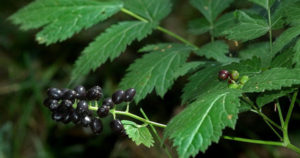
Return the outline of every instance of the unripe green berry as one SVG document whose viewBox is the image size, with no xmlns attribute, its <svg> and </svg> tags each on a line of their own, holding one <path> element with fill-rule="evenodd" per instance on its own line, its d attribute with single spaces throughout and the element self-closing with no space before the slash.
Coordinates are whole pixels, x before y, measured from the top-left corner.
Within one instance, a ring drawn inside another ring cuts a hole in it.
<svg viewBox="0 0 300 158">
<path fill-rule="evenodd" d="M 235 70 L 233 70 L 230 75 L 230 77 L 231 79 L 236 81 L 237 79 L 238 81 L 239 76 L 239 72 Z"/>
<path fill-rule="evenodd" d="M 244 85 L 249 79 L 249 77 L 247 76 L 242 76 L 240 80 L 240 83 Z"/>
<path fill-rule="evenodd" d="M 238 84 L 238 88 L 236 89 L 242 89 L 244 85 L 242 84 Z"/>
<path fill-rule="evenodd" d="M 238 89 L 239 87 L 239 85 L 235 83 L 231 83 L 233 84 L 229 84 L 229 88 L 234 89 Z"/>
</svg>

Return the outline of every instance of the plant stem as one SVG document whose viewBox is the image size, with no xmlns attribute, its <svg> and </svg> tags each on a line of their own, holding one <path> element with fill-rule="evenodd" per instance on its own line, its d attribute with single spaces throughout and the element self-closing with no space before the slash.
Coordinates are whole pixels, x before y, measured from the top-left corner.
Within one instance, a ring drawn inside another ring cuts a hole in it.
<svg viewBox="0 0 300 158">
<path fill-rule="evenodd" d="M 277 98 L 276 105 L 276 106 L 278 110 L 278 114 L 280 119 L 281 125 L 282 129 L 283 128 L 284 122 L 282 113 L 280 103 L 278 99 Z"/>
<path fill-rule="evenodd" d="M 236 141 L 243 142 L 258 144 L 268 145 L 279 146 L 283 146 L 283 143 L 282 142 L 272 141 L 258 140 L 254 139 L 250 139 L 237 137 L 227 136 L 223 136 L 224 139 Z"/>
<path fill-rule="evenodd" d="M 159 25 L 156 29 L 167 34 L 172 37 L 180 41 L 185 44 L 193 47 L 194 48 L 198 49 L 198 47 L 192 43 L 188 41 L 182 37 L 178 35 L 173 32 L 169 31 L 169 30 L 164 28 L 160 26 Z M 121 8 L 121 11 L 126 14 L 131 16 L 141 21 L 148 23 L 149 21 L 146 19 L 134 13 L 127 9 L 123 8 Z"/>
<path fill-rule="evenodd" d="M 151 125 L 149 125 L 154 134 L 159 142 L 163 147 L 164 150 L 169 158 L 173 158 L 172 157 L 167 147 L 163 142 L 157 132 L 153 125 L 149 124 Z M 149 121 L 149 119 L 142 109 L 141 107 L 140 110 L 145 119 Z"/>
<path fill-rule="evenodd" d="M 294 92 L 290 106 L 288 110 L 288 112 L 283 126 L 283 130 L 284 142 L 286 145 L 290 144 L 290 142 L 288 134 L 288 127 L 289 121 L 291 117 L 292 112 L 297 98 L 298 90 Z"/>
<path fill-rule="evenodd" d="M 166 128 L 166 125 L 159 123 L 147 120 L 143 118 L 133 114 L 129 112 L 123 111 L 118 111 L 114 109 L 113 109 L 109 111 L 113 114 L 114 114 L 127 116 L 140 121 L 148 124 L 162 128 Z"/>
<path fill-rule="evenodd" d="M 277 132 L 269 122 L 265 121 L 266 123 L 270 128 L 277 136 L 281 141 L 283 140 L 282 136 Z"/>
<path fill-rule="evenodd" d="M 298 153 L 299 155 L 300 153 L 300 149 L 294 145 L 292 144 L 288 144 L 286 147 Z"/>
<path fill-rule="evenodd" d="M 272 41 L 272 26 L 271 17 L 269 0 L 266 2 L 268 2 L 268 6 L 267 10 L 268 18 L 269 32 L 269 48 L 270 46 L 269 50 L 270 48 L 270 54 L 272 54 L 272 44 L 273 46 Z"/>
</svg>

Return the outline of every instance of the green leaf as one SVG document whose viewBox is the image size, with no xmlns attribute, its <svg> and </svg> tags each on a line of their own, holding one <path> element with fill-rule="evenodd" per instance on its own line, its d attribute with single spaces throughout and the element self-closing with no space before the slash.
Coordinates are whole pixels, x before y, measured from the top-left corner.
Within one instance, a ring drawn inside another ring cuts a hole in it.
<svg viewBox="0 0 300 158">
<path fill-rule="evenodd" d="M 259 95 L 256 100 L 257 105 L 261 108 L 262 107 L 267 104 L 273 102 L 274 100 L 287 95 L 287 94 L 291 93 L 296 89 L 290 88 L 285 88 L 287 89 L 283 89 L 274 91 L 268 91 Z"/>
<path fill-rule="evenodd" d="M 188 24 L 189 32 L 196 35 L 200 35 L 205 33 L 209 31 L 210 29 L 210 25 L 208 21 L 204 18 L 198 18 L 196 19 L 195 19 L 189 22 Z"/>
<path fill-rule="evenodd" d="M 267 70 L 255 76 L 251 77 L 250 77 L 249 81 L 245 84 L 242 90 L 245 92 L 263 92 L 267 90 L 278 90 L 284 87 L 290 87 L 294 85 L 300 84 L 300 69 L 296 69 L 278 68 L 272 68 L 274 69 Z"/>
<path fill-rule="evenodd" d="M 255 56 L 260 58 L 262 62 L 262 67 L 266 68 L 267 67 L 270 65 L 272 56 L 270 55 L 269 50 L 269 43 L 267 42 L 261 42 L 259 43 L 255 43 L 250 45 L 245 49 L 240 51 L 239 54 L 240 58 L 243 59 L 250 59 Z"/>
<path fill-rule="evenodd" d="M 296 0 L 292 0 L 294 1 L 287 1 L 284 8 L 284 13 L 281 14 L 284 14 L 287 19 L 286 21 L 290 24 L 294 26 L 299 26 L 300 22 L 300 2 Z"/>
<path fill-rule="evenodd" d="M 150 21 L 154 21 L 158 22 L 169 14 L 171 10 L 171 6 L 170 0 L 130 0 L 126 0 L 125 2 L 124 0 L 125 6 L 125 8 L 145 18 Z"/>
<path fill-rule="evenodd" d="M 137 92 L 135 99 L 136 103 L 142 99 L 155 88 L 156 92 L 159 96 L 163 97 L 166 92 L 171 87 L 178 76 L 178 73 L 176 73 L 179 69 L 185 65 L 185 62 L 190 53 L 190 47 L 180 44 L 173 44 L 168 49 L 169 44 L 159 44 L 159 47 L 163 46 L 164 51 L 160 50 L 154 51 L 150 53 L 143 55 L 143 57 L 139 59 L 135 60 L 135 63 L 131 64 L 127 71 L 129 71 L 122 80 L 120 84 L 122 89 L 131 88 L 135 88 Z"/>
<path fill-rule="evenodd" d="M 225 0 L 227 1 L 221 0 L 190 0 L 190 3 L 202 13 L 207 20 L 211 23 L 213 23 L 219 14 L 225 10 L 233 1 L 234 0 Z"/>
<path fill-rule="evenodd" d="M 298 69 L 300 66 L 300 40 L 298 40 L 295 45 L 294 48 L 295 53 L 293 58 L 293 62 Z"/>
<path fill-rule="evenodd" d="M 176 76 L 176 78 L 184 75 L 191 71 L 194 71 L 195 69 L 201 67 L 199 66 L 203 66 L 207 63 L 203 62 L 196 61 L 194 62 L 190 62 L 186 63 L 181 67 L 174 73 L 174 76 Z"/>
<path fill-rule="evenodd" d="M 112 60 L 117 57 L 125 50 L 127 45 L 128 45 L 135 40 L 140 40 L 144 38 L 151 33 L 153 29 L 158 25 L 156 24 L 148 23 L 137 21 L 128 21 L 124 22 L 121 22 L 118 24 L 112 26 L 99 36 L 85 48 L 81 56 L 76 60 L 75 67 L 72 72 L 72 76 L 71 81 L 74 81 L 80 77 L 86 75 L 89 71 L 94 70 L 109 59 Z"/>
<path fill-rule="evenodd" d="M 243 60 L 238 63 L 236 62 L 229 65 L 223 67 L 223 69 L 230 70 L 237 70 L 239 72 L 240 76 L 246 75 L 250 77 L 258 74 L 262 71 L 261 60 L 259 58 L 255 57 L 254 57 L 251 59 Z"/>
<path fill-rule="evenodd" d="M 245 112 L 251 110 L 251 106 L 246 102 L 244 100 L 240 99 L 240 102 L 239 113 Z"/>
<path fill-rule="evenodd" d="M 22 29 L 33 29 L 43 27 L 43 30 L 37 34 L 36 38 L 39 43 L 44 43 L 48 45 L 55 42 L 64 40 L 71 37 L 72 35 L 97 23 L 106 19 L 119 11 L 123 5 L 121 1 L 100 2 L 91 0 L 36 0 L 20 10 L 9 18 L 11 20 L 16 24 L 20 24 Z"/>
<path fill-rule="evenodd" d="M 294 55 L 294 51 L 292 49 L 288 49 L 284 51 L 277 55 L 272 61 L 270 66 L 273 68 L 277 67 L 281 67 L 292 68 L 293 64 Z"/>
<path fill-rule="evenodd" d="M 239 23 L 235 26 L 230 29 L 223 32 L 226 36 L 227 34 L 227 38 L 231 40 L 240 40 L 244 42 L 250 40 L 257 38 L 267 33 L 269 29 L 269 27 L 265 19 L 262 18 L 249 16 L 249 15 L 242 11 L 238 11 L 237 10 L 236 15 L 239 21 Z"/>
<path fill-rule="evenodd" d="M 223 15 L 219 18 L 217 20 L 214 26 L 213 35 L 216 37 L 223 36 L 223 32 L 226 30 L 230 29 L 236 25 L 236 19 L 234 15 L 234 12 L 231 12 L 227 13 Z"/>
<path fill-rule="evenodd" d="M 275 1 L 276 0 L 248 0 L 260 6 L 265 8 L 266 9 L 270 8 Z"/>
<path fill-rule="evenodd" d="M 238 61 L 238 59 L 229 57 L 224 54 L 230 53 L 229 52 L 229 46 L 223 41 L 217 41 L 206 44 L 199 49 L 195 50 L 196 51 L 194 52 L 200 56 L 204 56 L 209 59 L 214 59 L 217 61 L 221 63 L 230 63 L 236 61 Z"/>
<path fill-rule="evenodd" d="M 300 35 L 300 26 L 296 26 L 292 27 L 286 30 L 277 38 L 275 42 L 273 42 L 273 48 L 272 55 L 274 55 L 274 56 L 280 51 L 288 44 L 294 39 L 298 36 Z"/>
<path fill-rule="evenodd" d="M 180 158 L 189 158 L 190 156 L 194 156 L 200 151 L 204 152 L 212 142 L 218 142 L 222 134 L 222 130 L 226 127 L 234 128 L 238 115 L 240 105 L 239 100 L 240 93 L 231 89 L 226 89 L 228 90 L 215 91 L 211 93 L 206 93 L 198 98 L 195 102 L 192 103 L 180 113 L 173 118 L 168 124 L 165 130 L 164 138 L 169 137 L 173 142 L 173 146 L 177 147 L 178 154 Z"/>
<path fill-rule="evenodd" d="M 152 136 L 147 127 L 142 125 L 139 125 L 134 122 L 126 120 L 121 120 L 122 124 L 123 124 L 126 131 L 126 133 L 130 139 L 131 139 L 138 145 L 142 144 L 149 148 L 152 146 L 153 146 L 154 141 Z"/>
</svg>

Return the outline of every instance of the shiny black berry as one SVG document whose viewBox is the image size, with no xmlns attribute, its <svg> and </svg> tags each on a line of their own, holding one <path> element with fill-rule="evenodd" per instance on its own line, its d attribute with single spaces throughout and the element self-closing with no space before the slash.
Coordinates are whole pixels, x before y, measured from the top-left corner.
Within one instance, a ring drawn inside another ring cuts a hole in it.
<svg viewBox="0 0 300 158">
<path fill-rule="evenodd" d="M 71 113 L 69 112 L 70 113 L 66 113 L 63 117 L 61 121 L 65 124 L 69 124 L 67 123 L 71 122 Z"/>
<path fill-rule="evenodd" d="M 110 107 L 105 105 L 102 105 L 99 109 L 98 107 L 97 113 L 100 118 L 102 118 L 106 117 L 109 113 Z"/>
<path fill-rule="evenodd" d="M 76 92 L 76 98 L 79 99 L 85 99 L 86 95 L 86 91 L 85 87 L 84 87 L 80 85 L 74 88 L 74 89 Z"/>
<path fill-rule="evenodd" d="M 220 80 L 224 80 L 228 79 L 229 75 L 230 75 L 229 71 L 225 70 L 221 70 L 220 72 L 219 70 L 219 75 L 218 76 Z"/>
<path fill-rule="evenodd" d="M 45 106 L 49 108 L 49 107 L 53 102 L 57 102 L 58 101 L 53 99 L 47 98 L 46 98 L 43 103 L 44 105 Z"/>
<path fill-rule="evenodd" d="M 102 132 L 103 128 L 102 121 L 99 119 L 93 119 L 90 125 L 91 128 L 94 134 L 98 134 Z"/>
<path fill-rule="evenodd" d="M 50 110 L 53 111 L 59 108 L 60 105 L 59 104 L 57 100 L 50 100 L 49 107 Z"/>
<path fill-rule="evenodd" d="M 63 113 L 57 112 L 53 112 L 52 115 L 52 119 L 55 121 L 61 121 L 62 120 L 64 116 Z"/>
<path fill-rule="evenodd" d="M 72 90 L 69 90 L 64 93 L 62 98 L 65 100 L 71 100 L 71 101 L 75 99 L 76 97 L 76 91 Z"/>
<path fill-rule="evenodd" d="M 82 117 L 81 120 L 81 124 L 83 127 L 87 127 L 90 126 L 91 123 L 93 118 L 91 116 L 87 115 L 86 115 Z"/>
<path fill-rule="evenodd" d="M 110 107 L 111 110 L 114 106 L 114 103 L 111 98 L 108 98 L 104 99 L 104 100 L 102 104 L 104 106 L 105 105 Z"/>
<path fill-rule="evenodd" d="M 61 98 L 63 94 L 61 90 L 57 88 L 49 88 L 47 92 L 48 96 L 50 99 L 54 99 L 58 100 L 61 99 Z"/>
<path fill-rule="evenodd" d="M 116 119 L 117 120 L 112 120 L 111 124 L 110 122 L 110 126 L 112 130 L 112 131 L 118 134 L 123 134 L 121 133 L 125 130 L 123 125 L 120 120 Z"/>
<path fill-rule="evenodd" d="M 112 100 L 115 104 L 119 104 L 123 102 L 124 101 L 124 97 L 125 93 L 123 90 L 119 90 L 115 92 L 112 96 Z"/>
<path fill-rule="evenodd" d="M 136 90 L 132 88 L 130 88 L 126 90 L 125 93 L 124 100 L 125 102 L 129 102 L 132 101 L 136 93 Z"/>
<path fill-rule="evenodd" d="M 87 102 L 83 100 L 79 101 L 79 103 L 77 105 L 76 112 L 79 114 L 83 114 L 87 112 L 89 107 Z"/>
<path fill-rule="evenodd" d="M 87 92 L 86 96 L 88 100 L 98 100 L 103 96 L 101 87 L 97 86 L 95 86 L 93 87 L 87 91 Z"/>
<path fill-rule="evenodd" d="M 62 100 L 61 105 L 59 106 L 63 106 L 67 108 L 72 108 L 73 104 L 73 102 L 69 100 Z"/>
<path fill-rule="evenodd" d="M 80 116 L 74 109 L 71 113 L 71 121 L 76 124 L 80 121 Z"/>
</svg>

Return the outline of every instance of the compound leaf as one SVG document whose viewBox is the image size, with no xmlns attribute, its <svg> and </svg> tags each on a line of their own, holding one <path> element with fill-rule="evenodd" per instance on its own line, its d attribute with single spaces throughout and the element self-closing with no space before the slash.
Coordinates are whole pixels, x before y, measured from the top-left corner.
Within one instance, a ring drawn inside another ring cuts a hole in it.
<svg viewBox="0 0 300 158">
<path fill-rule="evenodd" d="M 147 127 L 148 126 L 139 125 L 134 122 L 126 120 L 121 120 L 122 124 L 123 124 L 126 131 L 126 133 L 130 139 L 131 139 L 138 145 L 142 144 L 149 148 L 152 146 L 153 146 L 154 141 L 152 136 L 150 132 Z"/>
<path fill-rule="evenodd" d="M 145 18 L 150 21 L 154 21 L 158 22 L 169 14 L 171 10 L 171 5 L 170 0 L 127 0 L 123 3 L 125 3 L 125 8 Z"/>
<path fill-rule="evenodd" d="M 97 37 L 94 41 L 90 43 L 88 47 L 85 48 L 81 56 L 76 60 L 75 67 L 72 72 L 72 81 L 73 81 L 84 75 L 86 75 L 90 70 L 94 70 L 102 64 L 108 59 L 112 60 L 120 55 L 126 48 L 126 46 L 135 40 L 140 40 L 144 38 L 151 33 L 153 29 L 157 26 L 157 24 L 149 23 L 138 21 L 128 21 L 124 22 L 120 22 L 119 24 L 114 25 L 109 28 L 103 33 Z"/>
<path fill-rule="evenodd" d="M 228 36 L 226 37 L 231 40 L 240 40 L 244 42 L 250 40 L 257 38 L 263 35 L 268 32 L 269 28 L 268 24 L 267 24 L 266 20 L 258 17 L 254 17 L 250 16 L 244 12 L 242 11 L 238 11 L 237 10 L 236 15 L 239 21 L 239 23 L 235 26 L 228 30 L 225 30 L 223 33 Z"/>
<path fill-rule="evenodd" d="M 250 77 L 249 81 L 245 84 L 242 90 L 245 92 L 263 92 L 269 90 L 278 90 L 284 87 L 290 87 L 294 85 L 300 84 L 300 78 L 299 73 L 300 75 L 300 69 L 296 69 L 278 68 L 273 68 L 269 70 L 267 70 L 255 76 L 251 77 Z"/>
<path fill-rule="evenodd" d="M 129 68 L 128 67 L 128 72 L 122 80 L 120 85 L 123 89 L 130 88 L 135 88 L 137 92 L 136 94 L 135 101 L 138 102 L 142 99 L 155 88 L 157 94 L 163 97 L 169 88 L 173 85 L 174 81 L 178 76 L 178 70 L 185 65 L 185 62 L 190 53 L 190 47 L 184 45 L 178 44 L 172 44 L 168 49 L 169 44 L 159 44 L 159 47 L 167 48 L 162 50 L 162 49 L 143 55 L 143 57 L 139 59 L 135 60 L 135 63 L 131 64 Z"/>
<path fill-rule="evenodd" d="M 227 54 L 229 51 L 229 46 L 223 41 L 217 41 L 206 44 L 199 49 L 195 50 L 195 53 L 201 56 L 204 56 L 209 59 L 211 58 L 216 60 L 217 61 L 221 63 L 230 63 L 234 61 L 238 61 L 238 59 L 229 57 L 224 54 Z"/>
<path fill-rule="evenodd" d="M 194 156 L 200 151 L 204 152 L 212 142 L 218 142 L 222 134 L 222 130 L 226 127 L 234 128 L 238 115 L 240 103 L 239 100 L 240 92 L 235 90 L 229 89 L 225 89 L 227 90 L 216 91 L 199 96 L 196 101 L 192 103 L 180 113 L 173 118 L 168 124 L 164 134 L 164 138 L 169 137 L 173 142 L 173 146 L 176 146 L 180 158 L 189 158 L 190 156 Z"/>
<path fill-rule="evenodd" d="M 36 0 L 25 7 L 21 9 L 9 18 L 16 24 L 20 24 L 22 29 L 33 29 L 43 27 L 42 31 L 39 32 L 36 36 L 37 41 L 40 43 L 44 43 L 48 45 L 55 42 L 64 40 L 71 37 L 72 35 L 97 23 L 106 19 L 119 11 L 124 4 L 120 1 L 101 2 L 90 0 Z"/>
<path fill-rule="evenodd" d="M 190 3 L 202 13 L 207 20 L 211 23 L 213 23 L 219 14 L 225 10 L 233 1 L 234 0 L 225 0 L 227 1 L 221 0 L 190 0 Z"/>
</svg>

